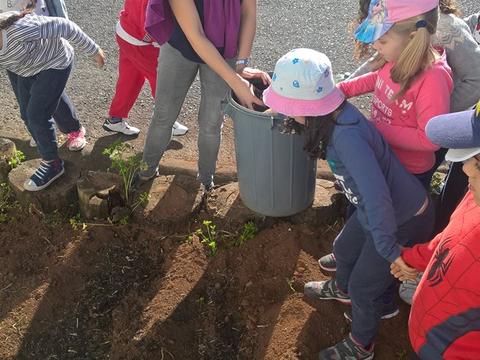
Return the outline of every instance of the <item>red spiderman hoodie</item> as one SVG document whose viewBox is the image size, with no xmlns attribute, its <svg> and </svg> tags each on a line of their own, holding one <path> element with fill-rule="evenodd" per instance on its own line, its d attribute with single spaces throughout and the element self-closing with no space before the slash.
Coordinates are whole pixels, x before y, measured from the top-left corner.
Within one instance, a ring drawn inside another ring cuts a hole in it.
<svg viewBox="0 0 480 360">
<path fill-rule="evenodd" d="M 480 359 L 480 208 L 474 201 L 473 194 L 469 191 L 452 216 L 446 229 L 431 241 L 403 251 L 402 257 L 407 264 L 424 273 L 413 299 L 409 322 L 409 334 L 412 345 L 415 351 L 422 360 L 446 359 L 451 360 L 469 360 Z"/>
</svg>

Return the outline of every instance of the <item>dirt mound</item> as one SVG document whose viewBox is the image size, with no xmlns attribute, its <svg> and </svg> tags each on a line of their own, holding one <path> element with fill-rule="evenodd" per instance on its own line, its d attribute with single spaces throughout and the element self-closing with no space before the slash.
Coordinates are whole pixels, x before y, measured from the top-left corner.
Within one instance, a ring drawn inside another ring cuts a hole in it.
<svg viewBox="0 0 480 360">
<path fill-rule="evenodd" d="M 214 257 L 198 239 L 186 240 L 192 230 L 170 233 L 150 222 L 121 226 L 106 224 L 88 224 L 86 229 L 73 230 L 66 219 L 57 214 L 47 217 L 15 209 L 10 215 L 13 219 L 0 227 L 0 358 L 5 359 L 302 359 L 314 359 L 319 350 L 336 342 L 348 333 L 349 327 L 342 315 L 345 306 L 328 301 L 313 307 L 305 301 L 301 292 L 305 281 L 326 278 L 319 270 L 315 259 L 329 250 L 339 226 L 313 228 L 283 222 L 268 226 L 242 246 L 233 247 L 219 241 L 219 250 Z M 407 309 L 402 309 L 402 316 L 384 323 L 377 347 L 377 357 L 381 359 L 405 358 L 408 345 L 406 334 Z M 222 230 L 222 223 L 217 223 L 217 229 Z"/>
</svg>

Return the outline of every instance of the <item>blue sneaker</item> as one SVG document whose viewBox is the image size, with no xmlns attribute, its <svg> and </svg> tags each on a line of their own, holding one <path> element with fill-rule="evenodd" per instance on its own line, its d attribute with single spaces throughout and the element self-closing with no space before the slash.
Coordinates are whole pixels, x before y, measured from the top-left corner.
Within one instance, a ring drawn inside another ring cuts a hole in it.
<svg viewBox="0 0 480 360">
<path fill-rule="evenodd" d="M 63 174 L 64 174 L 64 162 L 60 159 L 50 161 L 42 161 L 39 167 L 33 175 L 29 179 L 25 181 L 24 185 L 24 189 L 28 191 L 39 191 L 44 189 L 47 187 Z"/>
</svg>

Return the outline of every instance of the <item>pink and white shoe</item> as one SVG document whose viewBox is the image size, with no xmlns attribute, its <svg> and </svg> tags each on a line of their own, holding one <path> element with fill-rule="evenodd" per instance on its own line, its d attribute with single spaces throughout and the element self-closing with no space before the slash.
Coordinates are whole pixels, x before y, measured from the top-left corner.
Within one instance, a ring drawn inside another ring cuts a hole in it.
<svg viewBox="0 0 480 360">
<path fill-rule="evenodd" d="M 80 130 L 68 133 L 67 143 L 66 141 L 67 146 L 70 151 L 80 151 L 84 148 L 86 144 L 86 140 L 85 136 L 86 132 L 85 128 L 82 126 Z"/>
</svg>

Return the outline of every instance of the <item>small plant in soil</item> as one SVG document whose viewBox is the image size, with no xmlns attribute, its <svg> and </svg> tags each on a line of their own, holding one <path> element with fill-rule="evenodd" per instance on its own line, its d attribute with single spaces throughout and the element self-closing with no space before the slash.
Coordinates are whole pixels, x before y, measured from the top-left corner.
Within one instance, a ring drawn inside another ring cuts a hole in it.
<svg viewBox="0 0 480 360">
<path fill-rule="evenodd" d="M 146 168 L 146 164 L 143 162 L 140 154 L 128 155 L 127 153 L 129 149 L 133 149 L 131 145 L 117 141 L 103 150 L 103 154 L 109 157 L 112 162 L 111 168 L 117 170 L 122 179 L 123 185 L 123 192 L 122 196 L 126 206 L 131 209 L 132 214 L 138 206 L 147 204 L 149 198 L 148 193 L 141 193 L 137 200 L 134 200 L 132 188 L 133 181 L 137 173 Z"/>
<path fill-rule="evenodd" d="M 235 242 L 236 247 L 237 246 L 241 246 L 251 239 L 254 238 L 258 231 L 257 227 L 254 221 L 250 221 L 246 223 L 245 222 L 242 232 L 238 238 Z"/>
<path fill-rule="evenodd" d="M 25 156 L 23 152 L 19 150 L 15 150 L 15 152 L 13 156 L 9 159 L 8 160 L 8 165 L 9 165 L 11 169 L 13 169 L 17 167 L 25 160 Z"/>
<path fill-rule="evenodd" d="M 200 242 L 208 247 L 211 256 L 215 256 L 218 250 L 216 225 L 212 221 L 208 220 L 204 220 L 201 227 L 194 232 L 194 234 L 188 237 L 188 241 L 192 241 L 195 234 L 200 240 Z"/>
<path fill-rule="evenodd" d="M 78 230 L 82 230 L 82 231 L 87 229 L 87 227 L 86 223 L 82 221 L 80 213 L 77 213 L 77 214 L 69 219 L 69 222 L 73 230 L 78 231 Z"/>
</svg>

